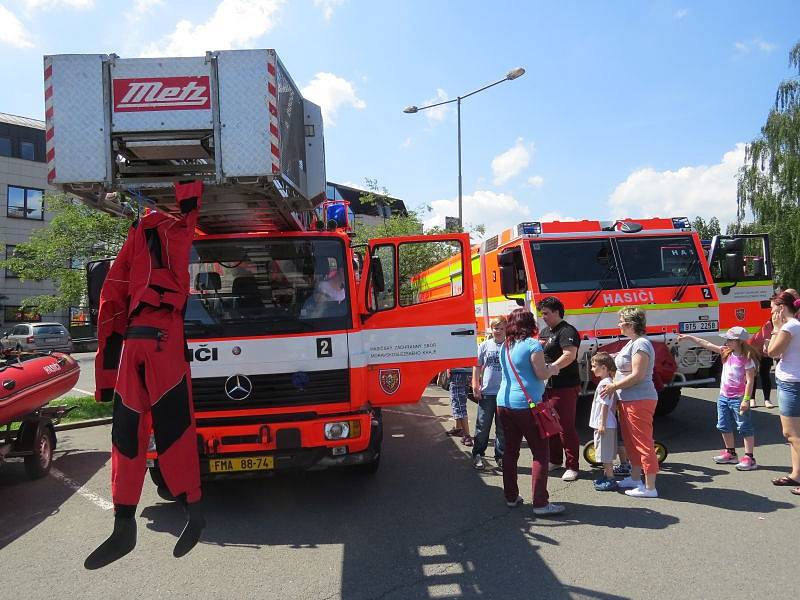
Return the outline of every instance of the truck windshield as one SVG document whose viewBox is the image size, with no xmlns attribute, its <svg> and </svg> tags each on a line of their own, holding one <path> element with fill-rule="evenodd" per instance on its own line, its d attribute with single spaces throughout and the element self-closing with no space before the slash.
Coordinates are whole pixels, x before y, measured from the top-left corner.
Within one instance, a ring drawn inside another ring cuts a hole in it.
<svg viewBox="0 0 800 600">
<path fill-rule="evenodd" d="M 661 287 L 691 285 L 700 285 L 705 283 L 703 271 L 697 264 L 697 255 L 693 241 L 689 235 L 679 237 L 649 237 L 617 238 L 616 242 L 618 246 L 623 268 L 629 287 L 634 288 Z"/>
<path fill-rule="evenodd" d="M 194 243 L 190 264 L 190 292 L 185 315 L 185 329 L 188 338 L 249 336 L 326 331 L 351 328 L 351 321 L 344 245 L 339 239 L 323 239 L 294 238 L 277 240 L 265 239 L 198 240 Z"/>
<path fill-rule="evenodd" d="M 617 289 L 622 288 L 609 239 L 595 239 L 593 240 L 579 240 L 536 242 L 531 243 L 534 264 L 540 291 L 546 293 L 602 289 Z"/>
</svg>

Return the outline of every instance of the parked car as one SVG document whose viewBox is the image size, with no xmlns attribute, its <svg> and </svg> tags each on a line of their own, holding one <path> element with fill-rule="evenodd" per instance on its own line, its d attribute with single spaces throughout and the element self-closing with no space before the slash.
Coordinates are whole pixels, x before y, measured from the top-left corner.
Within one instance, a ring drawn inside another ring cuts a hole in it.
<svg viewBox="0 0 800 600">
<path fill-rule="evenodd" d="M 5 332 L 0 340 L 3 348 L 7 350 L 18 351 L 34 351 L 43 352 L 56 351 L 69 353 L 73 351 L 72 339 L 66 328 L 60 323 L 51 322 L 51 323 L 19 323 L 10 331 Z"/>
</svg>

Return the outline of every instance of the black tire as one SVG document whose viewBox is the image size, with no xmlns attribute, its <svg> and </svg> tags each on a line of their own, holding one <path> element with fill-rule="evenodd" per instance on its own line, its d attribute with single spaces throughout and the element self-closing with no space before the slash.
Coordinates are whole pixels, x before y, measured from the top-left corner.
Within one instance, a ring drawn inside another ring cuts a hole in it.
<svg viewBox="0 0 800 600">
<path fill-rule="evenodd" d="M 655 416 L 664 416 L 673 412 L 679 403 L 681 396 L 681 387 L 665 387 L 658 394 L 658 401 L 655 412 Z"/>
<path fill-rule="evenodd" d="M 350 467 L 357 473 L 367 475 L 375 474 L 378 470 L 380 465 L 382 443 L 383 437 L 383 430 L 382 415 L 380 409 L 375 409 L 375 419 L 378 424 L 371 427 L 371 434 L 370 449 L 372 450 L 374 458 L 371 461 Z"/>
<path fill-rule="evenodd" d="M 56 443 L 55 435 L 52 429 L 47 426 L 40 426 L 37 429 L 33 442 L 33 454 L 24 457 L 24 465 L 26 473 L 31 480 L 39 479 L 45 476 L 49 472 L 52 465 L 52 458 Z"/>
</svg>

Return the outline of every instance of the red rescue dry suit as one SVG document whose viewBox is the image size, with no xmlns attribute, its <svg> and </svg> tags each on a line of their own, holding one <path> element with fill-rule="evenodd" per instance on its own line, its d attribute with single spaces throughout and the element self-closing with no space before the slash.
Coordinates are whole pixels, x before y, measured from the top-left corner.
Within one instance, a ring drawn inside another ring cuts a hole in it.
<svg viewBox="0 0 800 600">
<path fill-rule="evenodd" d="M 96 401 L 114 401 L 112 433 L 112 496 L 115 505 L 136 505 L 139 501 L 146 467 L 145 456 L 152 425 L 160 470 L 172 496 L 186 495 L 188 504 L 200 500 L 199 464 L 191 390 L 190 368 L 185 355 L 183 315 L 189 288 L 188 266 L 192 241 L 201 201 L 202 181 L 175 185 L 176 199 L 182 212 L 179 219 L 153 212 L 144 216 L 130 231 L 127 239 L 109 271 L 101 292 L 98 319 L 98 351 L 95 364 L 96 380 Z"/>
</svg>

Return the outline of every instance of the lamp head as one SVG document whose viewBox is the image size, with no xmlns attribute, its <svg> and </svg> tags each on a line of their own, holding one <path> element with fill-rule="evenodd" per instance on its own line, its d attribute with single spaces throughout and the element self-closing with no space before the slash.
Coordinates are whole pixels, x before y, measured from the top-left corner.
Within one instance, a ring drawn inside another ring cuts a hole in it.
<svg viewBox="0 0 800 600">
<path fill-rule="evenodd" d="M 525 74 L 525 69 L 521 67 L 517 67 L 509 71 L 506 75 L 506 80 L 513 80 L 520 77 Z"/>
<path fill-rule="evenodd" d="M 413 106 L 408 106 L 402 111 L 405 113 L 411 114 L 416 113 L 418 112 L 418 108 L 419 107 L 411 105 Z"/>
</svg>

